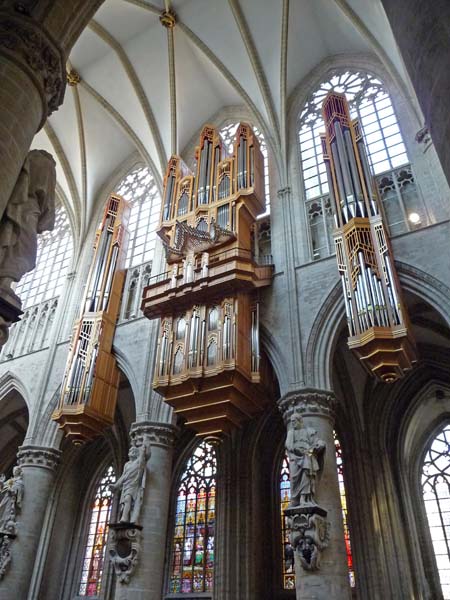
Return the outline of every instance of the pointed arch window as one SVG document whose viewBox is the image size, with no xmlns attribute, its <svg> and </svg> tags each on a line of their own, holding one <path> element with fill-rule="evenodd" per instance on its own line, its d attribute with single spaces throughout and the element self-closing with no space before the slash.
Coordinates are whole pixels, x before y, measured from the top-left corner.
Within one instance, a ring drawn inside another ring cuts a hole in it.
<svg viewBox="0 0 450 600">
<path fill-rule="evenodd" d="M 281 517 L 282 545 L 283 543 L 282 554 L 283 558 L 282 565 L 283 589 L 295 589 L 294 552 L 289 541 L 289 530 L 287 526 L 287 520 L 284 514 L 284 510 L 289 506 L 291 493 L 289 466 L 289 458 L 285 451 L 282 462 L 279 481 Z M 351 587 L 355 588 L 355 577 L 348 522 L 347 502 L 345 489 L 343 469 L 342 450 L 339 441 L 334 431 L 335 451 L 343 521 L 349 579 Z"/>
<path fill-rule="evenodd" d="M 113 499 L 113 494 L 110 489 L 110 485 L 116 481 L 116 475 L 112 466 L 109 466 L 102 477 L 96 490 L 90 515 L 88 532 L 84 552 L 78 595 L 82 597 L 94 597 L 98 596 L 102 588 L 102 580 L 104 569 L 106 546 Z"/>
<path fill-rule="evenodd" d="M 149 168 L 139 166 L 127 174 L 116 189 L 116 193 L 130 202 L 131 208 L 128 226 L 129 234 L 129 240 L 125 268 L 133 267 L 153 260 L 156 241 L 156 231 L 159 221 L 161 205 L 161 197 L 155 180 Z"/>
<path fill-rule="evenodd" d="M 213 588 L 214 570 L 215 522 L 216 480 L 217 465 L 216 454 L 213 446 L 204 440 L 196 448 L 188 460 L 178 486 L 175 513 L 175 521 L 172 545 L 169 586 L 169 593 L 188 594 L 212 592 Z"/>
<path fill-rule="evenodd" d="M 422 490 L 429 527 L 444 600 L 450 600 L 450 424 L 447 424 L 438 434 L 432 442 L 424 460 L 422 471 Z"/>
<path fill-rule="evenodd" d="M 60 296 L 73 252 L 73 239 L 69 220 L 63 205 L 58 205 L 56 209 L 54 230 L 42 233 L 38 237 L 37 245 L 36 268 L 25 275 L 17 285 L 15 292 L 22 300 L 22 307 L 26 308 L 52 298 Z"/>
<path fill-rule="evenodd" d="M 299 117 L 298 128 L 298 136 L 306 204 L 306 210 L 310 234 L 311 256 L 313 260 L 325 257 L 334 252 L 332 233 L 334 226 L 333 217 L 329 194 L 329 186 L 322 154 L 320 135 L 324 130 L 324 126 L 321 111 L 322 102 L 329 91 L 344 93 L 349 101 L 352 118 L 358 118 L 363 132 L 372 173 L 377 183 L 391 234 L 395 235 L 427 224 L 427 218 L 423 201 L 418 190 L 390 97 L 383 83 L 373 75 L 364 72 L 348 70 L 334 73 L 310 94 Z"/>
</svg>

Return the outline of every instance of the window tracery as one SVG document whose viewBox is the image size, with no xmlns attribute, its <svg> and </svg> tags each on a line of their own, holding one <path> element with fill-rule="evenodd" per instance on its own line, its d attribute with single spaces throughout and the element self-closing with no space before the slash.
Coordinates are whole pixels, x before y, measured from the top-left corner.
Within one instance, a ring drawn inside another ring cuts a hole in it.
<svg viewBox="0 0 450 600">
<path fill-rule="evenodd" d="M 359 71 L 348 71 L 342 72 L 335 72 L 328 80 L 324 81 L 309 96 L 299 118 L 298 134 L 311 247 L 312 260 L 327 256 L 335 251 L 332 237 L 333 223 L 332 214 L 327 209 L 329 202 L 329 189 L 321 145 L 320 134 L 324 129 L 321 107 L 326 95 L 331 90 L 345 94 L 349 101 L 352 118 L 358 118 L 363 132 L 372 173 L 375 177 L 386 214 L 391 235 L 402 233 L 420 225 L 425 225 L 427 220 L 425 209 L 417 188 L 390 97 L 382 82 L 373 75 Z M 417 215 L 414 222 L 410 219 L 410 215 Z M 410 178 L 404 175 L 409 172 Z"/>
<path fill-rule="evenodd" d="M 130 202 L 131 208 L 128 226 L 129 232 L 129 240 L 125 268 L 136 266 L 153 259 L 156 240 L 156 229 L 159 222 L 161 199 L 154 177 L 148 167 L 138 167 L 128 173 L 116 189 L 116 193 Z"/>
<path fill-rule="evenodd" d="M 15 292 L 21 299 L 23 308 L 27 308 L 60 295 L 63 287 L 65 278 L 73 252 L 73 239 L 68 216 L 63 206 L 59 205 L 56 209 L 54 229 L 38 235 L 36 265 L 34 270 L 27 273 L 17 285 Z"/>
<path fill-rule="evenodd" d="M 80 581 L 78 595 L 84 597 L 98 596 L 101 590 L 104 567 L 107 538 L 113 500 L 113 494 L 110 489 L 110 485 L 116 482 L 116 476 L 113 467 L 109 466 L 103 476 L 98 486 L 95 494 L 93 506 L 91 511 L 87 539 L 85 547 Z"/>
<path fill-rule="evenodd" d="M 177 493 L 174 533 L 172 547 L 169 587 L 169 592 L 185 594 L 208 592 L 213 591 L 214 566 L 215 526 L 215 507 L 217 462 L 214 447 L 207 442 L 203 441 L 198 445 L 189 459 L 180 480 Z"/>
<path fill-rule="evenodd" d="M 423 497 L 437 566 L 444 600 L 450 600 L 450 424 L 447 424 L 433 440 L 424 460 L 422 471 L 422 483 Z"/>
</svg>

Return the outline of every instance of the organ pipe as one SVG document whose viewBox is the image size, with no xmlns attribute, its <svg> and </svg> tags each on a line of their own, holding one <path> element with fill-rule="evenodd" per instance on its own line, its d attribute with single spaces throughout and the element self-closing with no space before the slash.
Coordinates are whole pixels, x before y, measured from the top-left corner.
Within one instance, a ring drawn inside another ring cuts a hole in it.
<svg viewBox="0 0 450 600">
<path fill-rule="evenodd" d="M 93 260 L 79 317 L 75 325 L 65 372 L 59 406 L 52 416 L 67 437 L 77 444 L 87 441 L 100 434 L 104 428 L 113 423 L 119 380 L 119 372 L 112 351 L 112 341 L 119 312 L 121 295 L 124 281 L 124 262 L 128 239 L 127 227 L 129 212 L 128 202 L 113 194 L 109 199 L 96 237 Z"/>
<path fill-rule="evenodd" d="M 324 160 L 330 185 L 330 193 L 336 224 L 334 235 L 338 268 L 341 278 L 350 337 L 348 341 L 349 347 L 358 355 L 365 367 L 382 381 L 391 382 L 401 378 L 416 362 L 415 348 L 392 257 L 392 252 L 384 225 L 368 162 L 367 155 L 358 121 L 351 119 L 346 95 L 330 92 L 324 100 L 322 112 L 327 132 L 321 136 Z"/>
</svg>

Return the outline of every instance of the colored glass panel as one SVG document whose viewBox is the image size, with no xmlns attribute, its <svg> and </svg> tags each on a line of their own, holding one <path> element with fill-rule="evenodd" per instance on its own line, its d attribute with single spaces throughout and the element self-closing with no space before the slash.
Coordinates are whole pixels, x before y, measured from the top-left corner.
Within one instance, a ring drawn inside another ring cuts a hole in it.
<svg viewBox="0 0 450 600">
<path fill-rule="evenodd" d="M 435 437 L 425 458 L 422 471 L 422 481 L 423 495 L 434 552 L 442 589 L 443 600 L 450 600 L 450 423 Z"/>
<path fill-rule="evenodd" d="M 294 551 L 289 540 L 289 530 L 287 524 L 287 519 L 284 514 L 284 510 L 289 506 L 291 494 L 289 467 L 289 460 L 286 453 L 283 459 L 280 476 L 280 493 L 281 515 L 281 524 L 283 551 L 282 569 L 283 585 L 283 589 L 295 589 L 294 553 Z"/>
<path fill-rule="evenodd" d="M 170 593 L 194 593 L 213 592 L 214 567 L 215 521 L 216 474 L 217 465 L 215 451 L 212 445 L 204 441 L 198 445 L 189 459 L 180 480 L 176 500 L 174 533 L 172 550 L 169 589 Z"/>
<path fill-rule="evenodd" d="M 109 523 L 113 499 L 113 495 L 110 489 L 110 485 L 115 482 L 116 476 L 113 467 L 109 466 L 101 480 L 96 492 L 91 513 L 87 539 L 82 566 L 81 578 L 79 588 L 79 596 L 87 597 L 98 596 L 101 590 L 104 563 Z"/>
<path fill-rule="evenodd" d="M 343 518 L 344 536 L 347 558 L 347 562 L 350 584 L 352 588 L 355 587 L 355 576 L 353 564 L 350 535 L 348 523 L 348 512 L 346 495 L 343 470 L 342 449 L 335 432 L 334 433 L 335 449 L 339 487 L 342 511 Z"/>
</svg>

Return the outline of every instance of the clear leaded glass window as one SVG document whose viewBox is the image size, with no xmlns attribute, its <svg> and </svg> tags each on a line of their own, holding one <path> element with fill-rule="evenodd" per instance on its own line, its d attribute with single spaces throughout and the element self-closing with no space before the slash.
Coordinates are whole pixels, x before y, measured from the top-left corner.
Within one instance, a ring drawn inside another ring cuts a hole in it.
<svg viewBox="0 0 450 600">
<path fill-rule="evenodd" d="M 260 143 L 260 147 L 264 161 L 264 185 L 266 204 L 266 215 L 270 210 L 270 197 L 269 176 L 268 157 L 267 146 L 263 135 L 258 128 L 252 126 L 257 137 Z M 222 127 L 219 132 L 226 145 L 228 153 L 233 153 L 233 145 L 237 128 L 238 128 L 239 122 L 232 122 Z"/>
<path fill-rule="evenodd" d="M 287 520 L 284 514 L 284 510 L 289 506 L 290 498 L 290 484 L 289 461 L 287 453 L 285 453 L 282 463 L 280 475 L 280 499 L 283 553 L 283 589 L 295 589 L 294 552 L 289 540 L 289 530 L 287 526 Z M 334 432 L 336 459 L 343 521 L 349 578 L 351 587 L 355 587 L 355 576 L 351 548 L 346 495 L 344 480 L 342 454 L 341 445 Z"/>
<path fill-rule="evenodd" d="M 113 467 L 109 465 L 97 488 L 93 502 L 90 518 L 88 534 L 84 552 L 84 557 L 82 567 L 81 577 L 78 595 L 87 597 L 98 596 L 101 590 L 109 522 L 110 518 L 113 499 L 113 494 L 110 489 L 110 485 L 116 481 L 116 476 Z"/>
<path fill-rule="evenodd" d="M 15 292 L 22 299 L 22 307 L 26 308 L 57 296 L 61 294 L 68 268 L 73 252 L 73 240 L 69 220 L 66 212 L 61 204 L 56 208 L 55 225 L 54 230 L 44 232 L 38 236 L 37 247 L 36 268 L 24 276 L 17 286 Z"/>
<path fill-rule="evenodd" d="M 177 493 L 174 534 L 172 548 L 169 589 L 169 593 L 193 593 L 212 592 L 213 588 L 214 564 L 216 479 L 217 464 L 215 451 L 212 445 L 203 441 L 196 448 L 187 462 L 186 467 L 181 477 Z"/>
<path fill-rule="evenodd" d="M 122 181 L 116 189 L 116 193 L 130 202 L 131 209 L 128 228 L 129 232 L 129 240 L 125 268 L 132 267 L 153 260 L 156 239 L 156 231 L 160 216 L 161 198 L 155 180 L 148 167 L 138 167 L 130 172 Z"/>
<path fill-rule="evenodd" d="M 423 496 L 440 580 L 444 600 L 450 600 L 450 423 L 435 437 L 425 458 L 422 471 L 422 478 Z"/>
<path fill-rule="evenodd" d="M 298 133 L 308 220 L 310 232 L 312 258 L 317 259 L 328 255 L 334 251 L 332 236 L 333 224 L 329 198 L 329 188 L 321 146 L 320 135 L 325 129 L 321 112 L 321 107 L 327 93 L 332 90 L 346 95 L 350 105 L 351 118 L 358 118 L 361 125 L 367 149 L 372 173 L 375 177 L 386 214 L 391 235 L 404 232 L 426 222 L 426 214 L 416 186 L 390 97 L 382 82 L 372 75 L 358 71 L 346 71 L 341 73 L 336 73 L 322 83 L 309 97 L 300 116 Z"/>
</svg>

